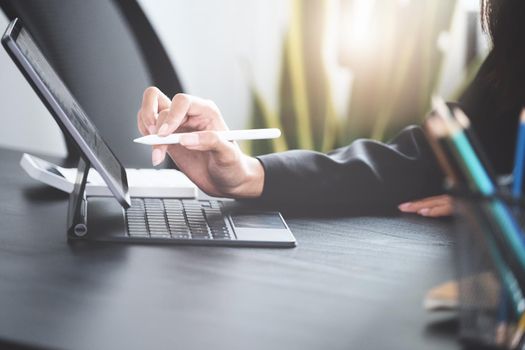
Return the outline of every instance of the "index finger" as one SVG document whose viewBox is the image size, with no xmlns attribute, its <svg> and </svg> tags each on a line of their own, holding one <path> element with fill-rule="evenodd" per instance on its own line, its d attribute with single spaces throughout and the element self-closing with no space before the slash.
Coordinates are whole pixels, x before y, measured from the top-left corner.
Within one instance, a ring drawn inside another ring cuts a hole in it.
<svg viewBox="0 0 525 350">
<path fill-rule="evenodd" d="M 141 107 L 139 111 L 139 116 L 140 120 L 148 131 L 153 135 L 156 131 L 156 122 L 158 114 L 161 111 L 170 108 L 170 101 L 168 97 L 161 92 L 158 88 L 154 87 L 148 87 L 144 92 Z"/>
<path fill-rule="evenodd" d="M 158 118 L 156 127 L 158 128 L 158 134 L 161 136 L 166 136 L 176 131 L 187 117 L 192 117 L 206 115 L 211 119 L 215 118 L 220 119 L 221 117 L 220 112 L 214 103 L 208 100 L 180 93 L 173 98 L 168 114 L 163 118 Z"/>
</svg>

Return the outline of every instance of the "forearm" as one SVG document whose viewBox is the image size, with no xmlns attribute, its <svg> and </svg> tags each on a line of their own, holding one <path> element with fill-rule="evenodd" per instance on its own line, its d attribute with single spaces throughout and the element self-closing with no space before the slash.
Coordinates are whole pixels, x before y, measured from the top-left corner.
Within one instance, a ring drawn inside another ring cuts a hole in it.
<svg viewBox="0 0 525 350">
<path fill-rule="evenodd" d="M 389 144 L 385 144 L 369 140 L 359 140 L 348 146 L 337 150 L 329 154 L 307 151 L 292 151 L 258 157 L 265 169 L 265 178 L 261 200 L 282 208 L 293 207 L 301 209 L 325 209 L 329 210 L 343 208 L 348 211 L 364 211 L 392 209 L 401 202 L 440 193 L 442 175 L 420 128 L 408 128 Z"/>
</svg>

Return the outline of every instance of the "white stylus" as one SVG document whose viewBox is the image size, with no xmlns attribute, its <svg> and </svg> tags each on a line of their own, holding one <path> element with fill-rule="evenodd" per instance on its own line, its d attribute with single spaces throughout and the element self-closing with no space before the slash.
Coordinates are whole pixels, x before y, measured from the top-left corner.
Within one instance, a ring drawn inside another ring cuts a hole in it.
<svg viewBox="0 0 525 350">
<path fill-rule="evenodd" d="M 250 140 L 271 139 L 281 137 L 281 131 L 276 128 L 269 128 L 267 129 L 254 129 L 240 130 L 218 131 L 219 137 L 229 141 L 240 140 Z M 148 145 L 177 144 L 180 142 L 180 136 L 184 133 L 176 133 L 163 137 L 156 135 L 149 135 L 132 140 L 137 143 Z"/>
</svg>

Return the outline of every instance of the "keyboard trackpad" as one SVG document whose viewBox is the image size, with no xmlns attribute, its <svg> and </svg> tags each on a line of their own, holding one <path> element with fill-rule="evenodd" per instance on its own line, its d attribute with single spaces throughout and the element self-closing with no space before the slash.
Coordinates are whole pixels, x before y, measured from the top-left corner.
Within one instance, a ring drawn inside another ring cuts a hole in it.
<svg viewBox="0 0 525 350">
<path fill-rule="evenodd" d="M 278 213 L 266 213 L 248 213 L 232 214 L 231 217 L 233 224 L 236 228 L 253 228 L 276 229 L 287 229 Z"/>
<path fill-rule="evenodd" d="M 273 243 L 277 243 L 280 245 L 284 243 L 294 246 L 295 244 L 295 239 L 292 234 L 283 221 L 279 213 L 273 212 L 254 212 L 252 213 L 247 212 L 243 213 L 235 213 L 230 214 L 231 221 L 235 228 L 235 235 L 239 241 L 256 242 L 260 243 L 264 242 L 270 245 Z"/>
</svg>

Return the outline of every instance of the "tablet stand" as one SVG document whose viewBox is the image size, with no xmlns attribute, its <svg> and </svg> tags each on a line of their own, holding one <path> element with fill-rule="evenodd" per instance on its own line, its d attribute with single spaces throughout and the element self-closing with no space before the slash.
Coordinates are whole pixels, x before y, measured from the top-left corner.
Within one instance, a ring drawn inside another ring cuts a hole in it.
<svg viewBox="0 0 525 350">
<path fill-rule="evenodd" d="M 67 232 L 69 240 L 85 236 L 87 234 L 86 209 L 87 209 L 85 191 L 90 166 L 90 162 L 80 157 L 77 168 L 77 174 L 73 192 L 70 194 L 68 212 L 68 228 Z"/>
</svg>

